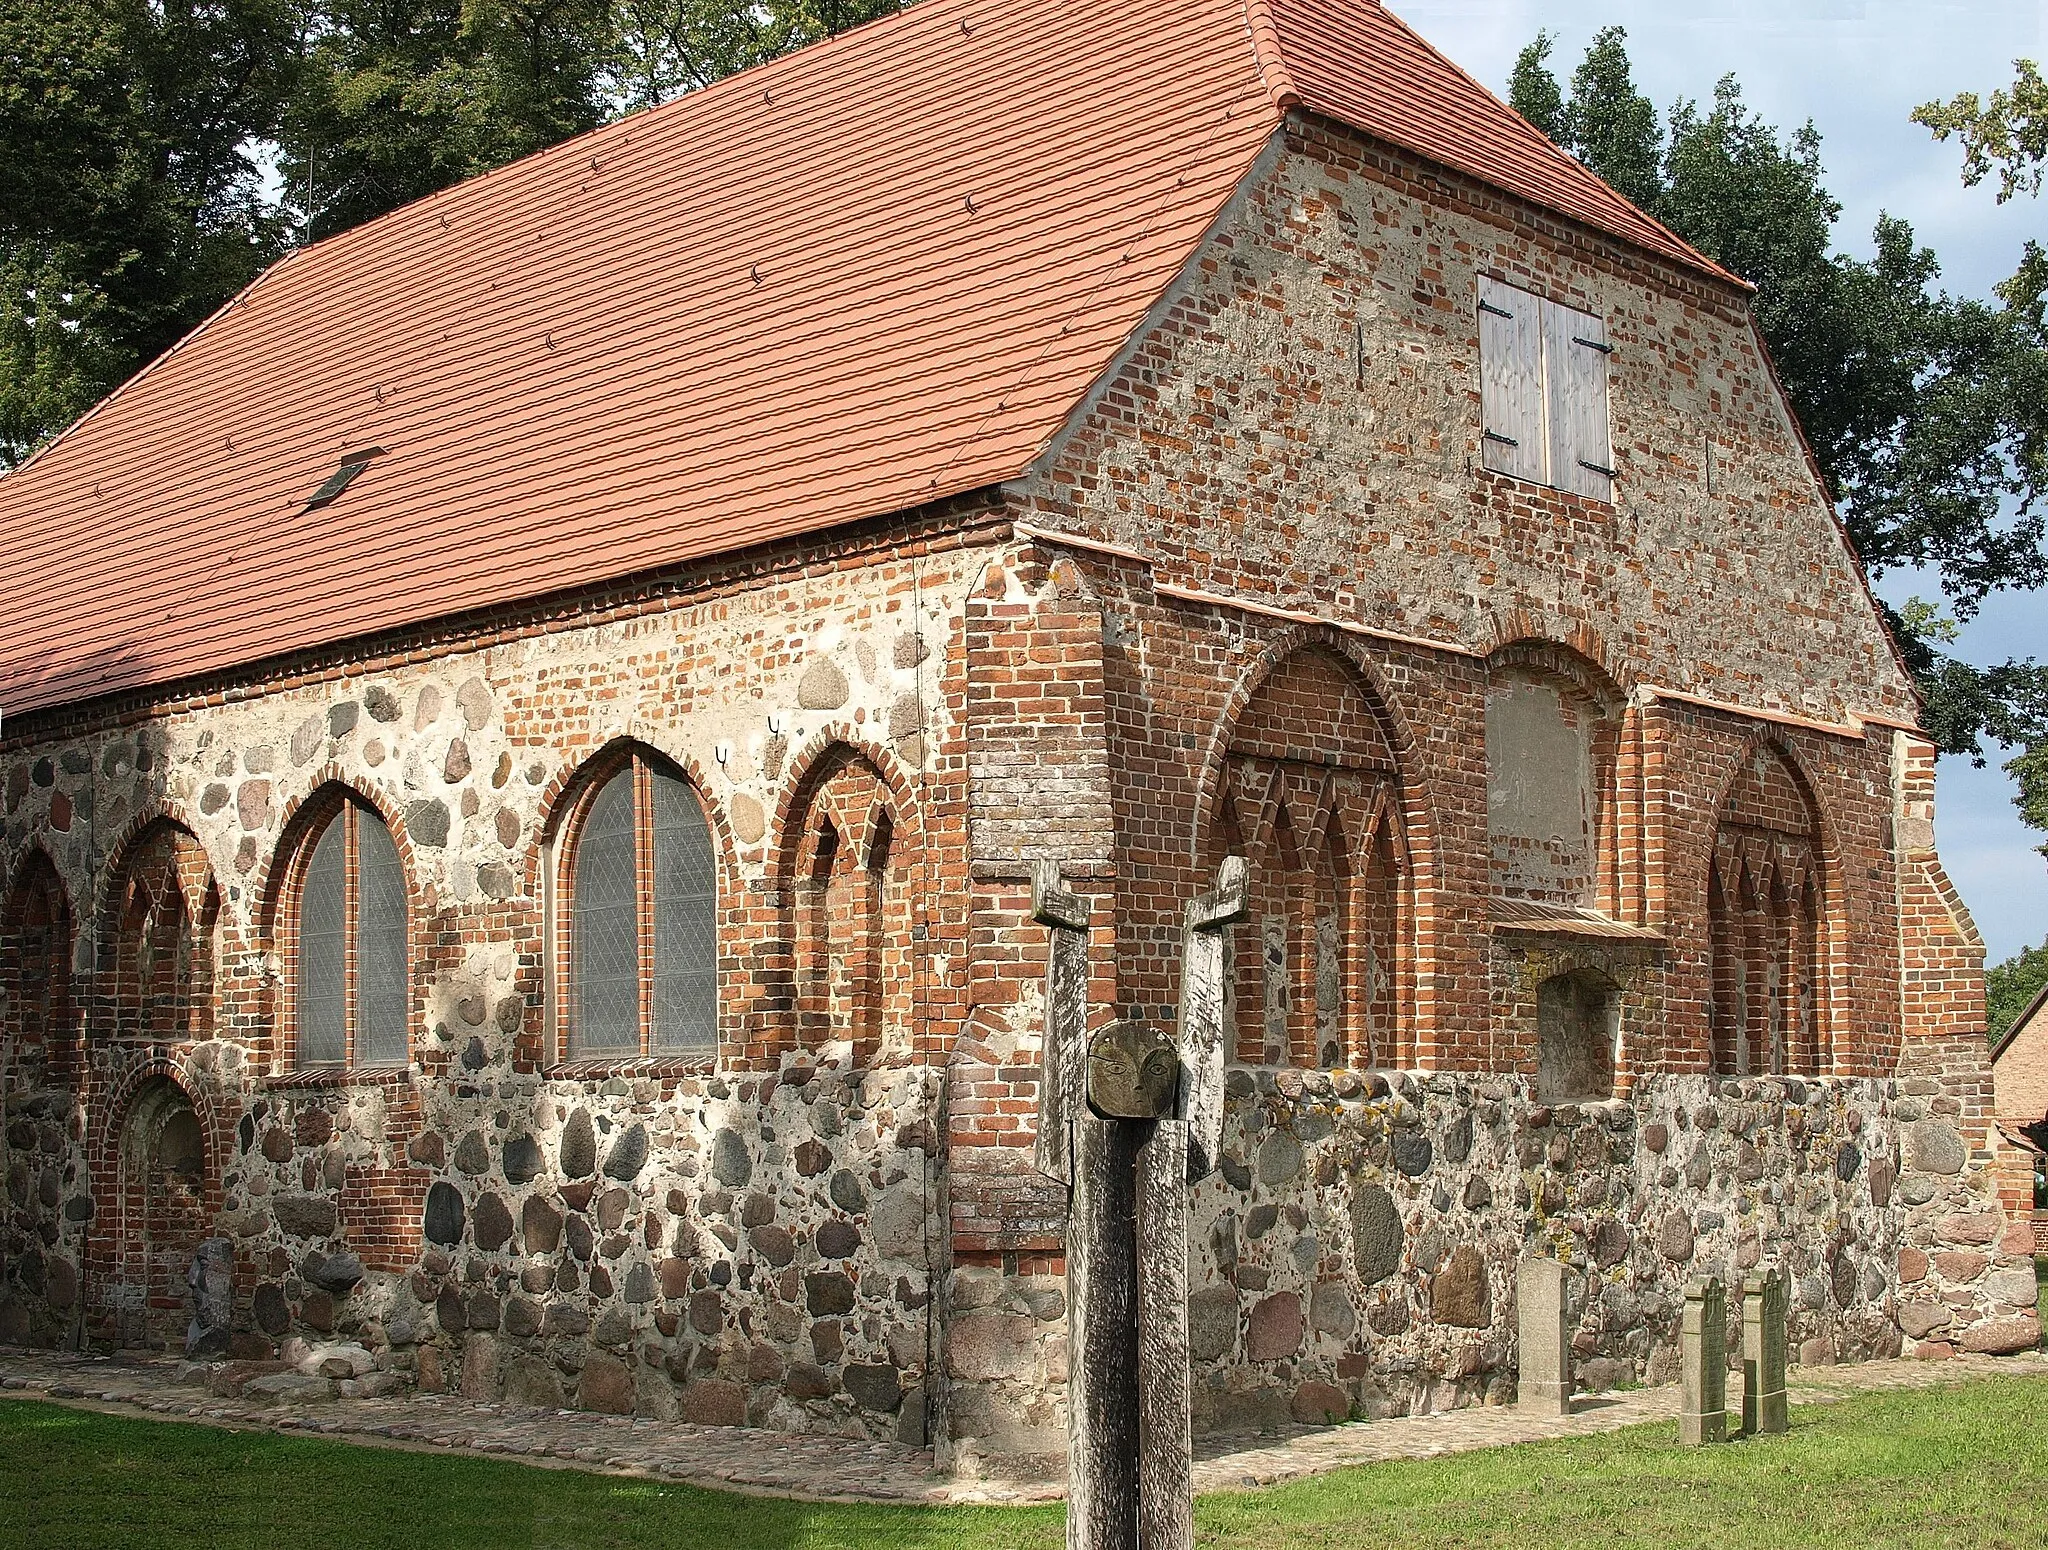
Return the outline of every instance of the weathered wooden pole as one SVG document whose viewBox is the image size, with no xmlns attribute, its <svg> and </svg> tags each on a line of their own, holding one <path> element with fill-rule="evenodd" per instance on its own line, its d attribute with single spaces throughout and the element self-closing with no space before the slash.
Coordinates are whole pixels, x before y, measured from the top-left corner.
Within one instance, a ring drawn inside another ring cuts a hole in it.
<svg viewBox="0 0 2048 1550">
<path fill-rule="evenodd" d="M 1113 1023 L 1088 1040 L 1087 904 L 1062 886 L 1056 863 L 1033 867 L 1032 916 L 1050 931 L 1036 1167 L 1068 1185 L 1069 1461 L 1067 1543 L 1074 1550 L 1192 1550 L 1191 1421 L 1188 1324 L 1186 1185 L 1213 1169 L 1221 1135 L 1223 1085 L 1222 930 L 1245 912 L 1247 865 L 1227 860 L 1215 891 L 1189 906 L 1184 923 L 1184 967 L 1178 1041 L 1128 1023 Z"/>
</svg>

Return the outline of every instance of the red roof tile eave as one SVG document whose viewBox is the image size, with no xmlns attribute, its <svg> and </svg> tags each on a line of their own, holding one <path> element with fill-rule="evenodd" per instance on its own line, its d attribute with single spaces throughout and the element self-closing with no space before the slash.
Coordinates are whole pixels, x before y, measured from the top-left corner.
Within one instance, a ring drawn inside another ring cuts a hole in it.
<svg viewBox="0 0 2048 1550">
<path fill-rule="evenodd" d="M 112 673 L 93 683 L 83 671 L 66 674 L 67 692 L 17 697 L 15 704 L 0 704 L 0 749 L 36 741 L 50 717 L 116 722 L 205 699 L 228 698 L 287 676 L 329 677 L 360 670 L 358 666 L 447 645 L 460 650 L 506 627 L 543 627 L 574 609 L 624 607 L 687 583 L 693 573 L 742 572 L 756 564 L 776 566 L 775 550 L 817 539 L 822 528 L 794 534 L 767 523 L 683 560 L 599 579 L 566 571 L 541 590 L 482 596 L 467 605 L 422 618 L 400 615 L 364 628 L 353 611 L 341 612 L 334 632 L 318 631 L 235 662 L 205 659 L 170 673 L 127 678 Z M 913 504 L 834 524 L 830 530 L 839 541 L 857 542 L 860 531 L 917 525 L 923 543 L 966 535 L 1001 519 L 1005 480 L 988 481 L 965 469 L 958 485 Z M 334 659 L 338 647 L 347 647 L 346 660 Z"/>
</svg>

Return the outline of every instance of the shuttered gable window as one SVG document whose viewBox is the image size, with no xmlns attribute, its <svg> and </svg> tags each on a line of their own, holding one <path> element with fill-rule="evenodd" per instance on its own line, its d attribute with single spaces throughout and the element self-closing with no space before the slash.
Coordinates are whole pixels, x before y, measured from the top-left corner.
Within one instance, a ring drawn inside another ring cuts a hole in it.
<svg viewBox="0 0 2048 1550">
<path fill-rule="evenodd" d="M 409 1062 L 409 948 L 405 878 L 395 842 L 379 816 L 353 799 L 343 799 L 314 835 L 298 888 L 293 1056 L 296 1065 L 395 1066 Z"/>
<path fill-rule="evenodd" d="M 1535 482 L 1547 482 L 1542 303 L 1535 297 L 1484 276 L 1480 278 L 1479 314 L 1483 389 L 1484 465 L 1492 471 Z"/>
<path fill-rule="evenodd" d="M 1482 462 L 1489 470 L 1599 500 L 1611 500 L 1613 479 L 1608 406 L 1608 356 L 1612 353 L 1602 320 L 1481 275 L 1477 286 L 1482 387 Z"/>
</svg>

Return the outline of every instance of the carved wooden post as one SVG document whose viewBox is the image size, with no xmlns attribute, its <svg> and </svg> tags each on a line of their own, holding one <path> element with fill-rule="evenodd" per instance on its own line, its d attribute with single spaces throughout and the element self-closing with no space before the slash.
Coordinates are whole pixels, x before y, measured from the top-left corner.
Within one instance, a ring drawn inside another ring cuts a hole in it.
<svg viewBox="0 0 2048 1550">
<path fill-rule="evenodd" d="M 1062 887 L 1056 863 L 1033 867 L 1033 918 L 1050 928 L 1037 1167 L 1068 1185 L 1069 1465 L 1067 1544 L 1079 1550 L 1192 1550 L 1191 1397 L 1189 1384 L 1186 1184 L 1212 1170 L 1220 1142 L 1223 1088 L 1222 929 L 1244 913 L 1247 869 L 1240 857 L 1225 863 L 1217 890 L 1190 906 L 1185 921 L 1180 1039 L 1174 1044 L 1131 1024 L 1114 1024 L 1087 1040 L 1087 904 Z"/>
<path fill-rule="evenodd" d="M 1125 1134 L 1131 1127 L 1090 1115 L 1086 1105 L 1089 906 L 1062 885 L 1057 862 L 1039 861 L 1032 867 L 1032 914 L 1049 932 L 1036 1168 L 1069 1186 L 1066 1244 L 1069 1331 L 1067 1540 L 1070 1550 L 1136 1550 L 1138 1401 L 1135 1341 L 1137 1317 L 1135 1240 L 1132 1234 L 1137 1137 Z"/>
<path fill-rule="evenodd" d="M 1224 931 L 1247 912 L 1248 865 L 1242 857 L 1224 861 L 1214 891 L 1190 903 L 1185 913 L 1178 1039 L 1178 1118 L 1160 1119 L 1140 1153 L 1139 1178 L 1141 1535 L 1145 1550 L 1192 1550 L 1192 1407 L 1188 1315 L 1186 1186 L 1213 1171 L 1220 1150 L 1224 1088 Z"/>
<path fill-rule="evenodd" d="M 1042 1047 L 1039 1122 L 1035 1142 L 1034 1166 L 1040 1172 L 1065 1184 L 1072 1184 L 1073 1120 L 1084 1111 L 1088 991 L 1088 903 L 1063 887 L 1058 862 L 1038 860 L 1032 864 L 1032 919 L 1048 927 L 1050 940 L 1045 988 L 1045 1023 Z"/>
</svg>

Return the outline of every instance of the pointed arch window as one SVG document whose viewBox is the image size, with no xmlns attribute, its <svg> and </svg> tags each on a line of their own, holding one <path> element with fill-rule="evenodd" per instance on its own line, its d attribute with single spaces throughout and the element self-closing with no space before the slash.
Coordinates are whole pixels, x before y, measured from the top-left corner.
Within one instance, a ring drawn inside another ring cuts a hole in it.
<svg viewBox="0 0 2048 1550">
<path fill-rule="evenodd" d="M 709 825 L 697 794 L 679 774 L 637 753 L 595 788 L 585 806 L 572 853 L 569 918 L 571 942 L 568 1048 L 571 1059 L 714 1054 L 717 1046 L 717 861 Z"/>
<path fill-rule="evenodd" d="M 409 1061 L 409 949 L 405 878 L 396 844 L 380 817 L 355 800 L 344 800 L 311 836 L 299 892 L 295 952 L 295 1064 L 302 1067 L 332 1065 L 355 1067 L 402 1065 Z"/>
</svg>

